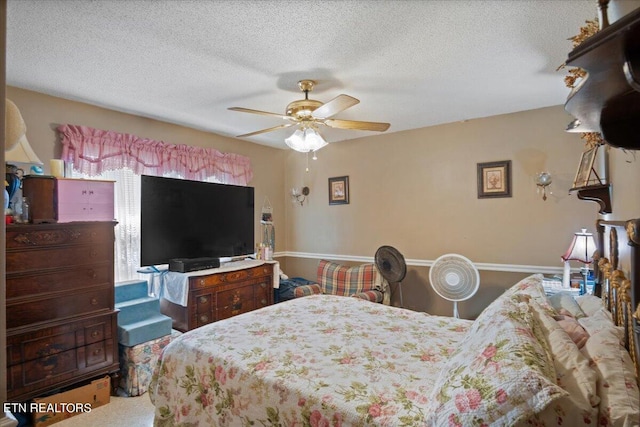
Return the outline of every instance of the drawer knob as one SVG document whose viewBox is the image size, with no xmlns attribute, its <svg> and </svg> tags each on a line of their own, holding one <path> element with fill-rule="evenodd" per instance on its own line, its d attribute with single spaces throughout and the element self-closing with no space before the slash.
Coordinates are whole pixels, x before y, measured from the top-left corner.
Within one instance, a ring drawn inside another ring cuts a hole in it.
<svg viewBox="0 0 640 427">
<path fill-rule="evenodd" d="M 202 304 L 206 304 L 208 302 L 208 298 L 205 296 L 201 296 L 199 299 L 199 303 Z"/>
<path fill-rule="evenodd" d="M 99 349 L 96 349 L 93 351 L 93 355 L 97 355 L 101 354 L 102 350 L 101 348 L 97 348 Z"/>
<path fill-rule="evenodd" d="M 264 306 L 265 305 L 267 304 L 267 300 L 266 299 L 262 299 L 261 302 Z"/>
<path fill-rule="evenodd" d="M 266 283 L 262 283 L 259 285 L 263 288 L 267 287 L 266 286 Z"/>
<path fill-rule="evenodd" d="M 91 337 L 94 338 L 99 336 L 101 334 L 97 331 L 93 331 L 91 334 Z"/>
<path fill-rule="evenodd" d="M 88 269 L 88 274 L 90 278 L 96 278 L 97 276 L 97 274 L 95 270 L 91 269 L 89 271 Z"/>
<path fill-rule="evenodd" d="M 209 319 L 207 315 L 204 315 L 200 316 L 200 322 L 202 323 L 206 323 L 210 320 Z"/>
<path fill-rule="evenodd" d="M 96 304 L 97 306 L 98 302 L 97 298 L 93 297 L 95 298 L 93 298 L 90 300 L 90 304 L 95 306 Z"/>
</svg>

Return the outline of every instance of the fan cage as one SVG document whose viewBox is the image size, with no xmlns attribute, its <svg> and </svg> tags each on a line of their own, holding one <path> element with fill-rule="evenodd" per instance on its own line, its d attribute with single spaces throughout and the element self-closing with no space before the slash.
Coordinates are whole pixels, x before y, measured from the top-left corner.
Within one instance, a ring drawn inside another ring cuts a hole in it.
<svg viewBox="0 0 640 427">
<path fill-rule="evenodd" d="M 480 281 L 478 271 L 472 261 L 462 255 L 454 254 L 446 254 L 438 258 L 434 263 L 430 270 L 429 275 L 431 286 L 438 295 L 447 300 L 456 302 L 460 301 L 464 301 L 472 297 L 478 290 Z"/>
<path fill-rule="evenodd" d="M 399 283 L 406 277 L 406 263 L 404 257 L 398 250 L 391 246 L 380 246 L 376 252 L 375 257 L 375 263 L 378 269 L 384 278 L 391 283 Z"/>
</svg>

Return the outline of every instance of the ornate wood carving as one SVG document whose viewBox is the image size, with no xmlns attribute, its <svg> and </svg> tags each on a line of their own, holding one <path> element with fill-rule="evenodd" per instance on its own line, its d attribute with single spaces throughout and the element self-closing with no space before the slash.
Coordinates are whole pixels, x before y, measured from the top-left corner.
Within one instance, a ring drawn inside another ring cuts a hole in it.
<svg viewBox="0 0 640 427">
<path fill-rule="evenodd" d="M 610 234 L 609 243 L 610 247 L 609 252 L 609 256 L 613 270 L 618 268 L 618 257 L 619 253 L 618 248 L 618 237 L 616 229 L 612 227 Z"/>
<path fill-rule="evenodd" d="M 601 214 L 607 214 L 612 212 L 611 196 L 610 192 L 611 188 L 609 184 L 597 185 L 576 189 L 578 198 L 582 200 L 591 201 L 598 203 L 600 207 L 599 212 Z"/>
<path fill-rule="evenodd" d="M 573 67 L 578 67 L 588 72 L 588 78 L 571 92 L 565 104 L 565 109 L 576 118 L 569 131 L 574 132 L 599 132 L 607 143 L 615 147 L 630 149 L 640 149 L 640 136 L 637 131 L 637 124 L 640 120 L 640 8 L 632 12 L 590 37 L 570 52 L 566 64 Z"/>
</svg>

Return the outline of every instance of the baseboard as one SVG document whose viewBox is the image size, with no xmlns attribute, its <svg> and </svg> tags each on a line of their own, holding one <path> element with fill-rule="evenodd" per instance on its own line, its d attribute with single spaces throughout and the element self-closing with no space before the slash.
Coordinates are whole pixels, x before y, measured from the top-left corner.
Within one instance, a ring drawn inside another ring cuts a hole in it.
<svg viewBox="0 0 640 427">
<path fill-rule="evenodd" d="M 5 411 L 4 416 L 3 415 L 0 419 L 0 427 L 14 427 L 18 425 L 18 421 L 15 419 L 11 413 L 6 413 Z"/>
</svg>

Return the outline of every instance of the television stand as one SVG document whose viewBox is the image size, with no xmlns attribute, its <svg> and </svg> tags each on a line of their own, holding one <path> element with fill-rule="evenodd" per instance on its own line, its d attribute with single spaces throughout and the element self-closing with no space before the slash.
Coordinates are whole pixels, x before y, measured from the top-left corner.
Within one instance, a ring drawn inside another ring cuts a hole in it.
<svg viewBox="0 0 640 427">
<path fill-rule="evenodd" d="M 274 277 L 278 278 L 279 271 L 278 263 L 259 260 L 245 260 L 226 263 L 219 268 L 186 273 L 168 272 L 160 276 L 163 288 L 160 300 L 161 312 L 173 319 L 173 328 L 182 332 L 194 329 L 204 325 L 273 304 Z"/>
</svg>

